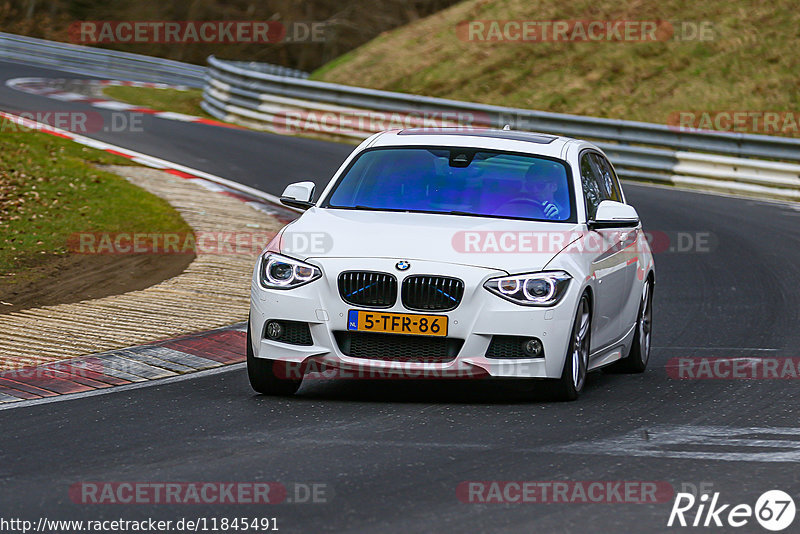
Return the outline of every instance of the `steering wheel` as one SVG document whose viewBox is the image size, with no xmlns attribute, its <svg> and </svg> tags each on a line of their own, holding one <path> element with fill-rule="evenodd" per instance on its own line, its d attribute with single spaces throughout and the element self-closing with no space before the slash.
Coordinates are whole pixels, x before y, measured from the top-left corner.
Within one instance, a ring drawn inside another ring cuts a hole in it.
<svg viewBox="0 0 800 534">
<path fill-rule="evenodd" d="M 519 197 L 518 198 L 512 199 L 504 203 L 495 210 L 493 214 L 496 214 L 507 211 L 509 207 L 529 207 L 535 209 L 537 213 L 542 216 L 537 218 L 544 218 L 545 215 L 542 206 L 537 202 L 529 198 Z"/>
</svg>

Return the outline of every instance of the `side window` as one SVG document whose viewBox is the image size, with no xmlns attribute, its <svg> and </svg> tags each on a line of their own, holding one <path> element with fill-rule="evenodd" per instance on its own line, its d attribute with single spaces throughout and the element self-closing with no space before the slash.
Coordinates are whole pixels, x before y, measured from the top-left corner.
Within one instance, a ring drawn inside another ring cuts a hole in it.
<svg viewBox="0 0 800 534">
<path fill-rule="evenodd" d="M 589 219 L 593 219 L 597 209 L 601 201 L 606 199 L 599 185 L 601 181 L 600 173 L 596 165 L 593 161 L 592 154 L 586 152 L 581 156 L 580 163 L 580 169 L 582 188 L 586 202 L 588 215 Z"/>
<path fill-rule="evenodd" d="M 610 164 L 604 157 L 599 154 L 593 153 L 591 156 L 596 164 L 601 178 L 601 187 L 605 194 L 605 199 L 621 202 L 622 198 L 617 178 Z"/>
</svg>

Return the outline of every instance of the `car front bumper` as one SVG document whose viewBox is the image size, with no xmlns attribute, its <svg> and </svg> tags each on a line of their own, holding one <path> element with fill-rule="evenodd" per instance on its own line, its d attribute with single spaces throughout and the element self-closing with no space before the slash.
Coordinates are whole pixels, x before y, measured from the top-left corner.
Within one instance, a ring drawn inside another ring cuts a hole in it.
<svg viewBox="0 0 800 534">
<path fill-rule="evenodd" d="M 266 289 L 260 285 L 256 267 L 251 290 L 250 328 L 255 357 L 285 362 L 292 369 L 336 369 L 347 372 L 335 376 L 418 378 L 468 378 L 482 376 L 513 378 L 559 378 L 562 372 L 570 338 L 576 305 L 582 290 L 578 280 L 572 280 L 566 294 L 556 306 L 546 308 L 521 306 L 505 300 L 491 293 L 482 286 L 486 280 L 508 274 L 503 271 L 470 266 L 412 260 L 412 269 L 401 274 L 395 270 L 396 259 L 376 259 L 326 258 L 318 261 L 307 260 L 322 269 L 323 277 L 306 285 L 288 290 Z M 362 269 L 396 274 L 400 285 L 405 276 L 416 274 L 452 276 L 464 280 L 465 290 L 460 305 L 454 310 L 446 312 L 421 312 L 405 309 L 399 299 L 395 306 L 377 311 L 389 313 L 444 315 L 448 318 L 448 337 L 464 341 L 454 359 L 447 361 L 407 361 L 403 359 L 388 360 L 354 357 L 343 353 L 334 333 L 347 331 L 348 312 L 352 309 L 370 311 L 376 310 L 352 305 L 343 301 L 338 292 L 337 279 L 340 272 L 352 269 Z M 544 346 L 544 358 L 488 358 L 486 354 L 493 336 L 537 337 Z M 265 325 L 270 320 L 294 321 L 308 324 L 313 342 L 309 345 L 296 345 L 269 339 L 265 336 Z"/>
</svg>

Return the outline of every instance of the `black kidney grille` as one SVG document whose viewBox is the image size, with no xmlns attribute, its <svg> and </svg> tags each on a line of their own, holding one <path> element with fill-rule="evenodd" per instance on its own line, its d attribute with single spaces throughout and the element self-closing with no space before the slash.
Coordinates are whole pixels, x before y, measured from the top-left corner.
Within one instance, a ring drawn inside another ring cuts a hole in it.
<svg viewBox="0 0 800 534">
<path fill-rule="evenodd" d="M 341 298 L 346 302 L 358 306 L 383 308 L 392 307 L 396 303 L 398 285 L 397 280 L 393 275 L 386 273 L 362 271 L 347 271 L 340 274 L 338 278 L 338 286 Z"/>
<path fill-rule="evenodd" d="M 424 275 L 414 275 L 408 277 L 403 281 L 402 290 L 402 302 L 405 307 L 412 310 L 427 311 L 446 311 L 454 309 L 459 305 L 464 293 L 464 283 L 459 279 L 448 277 Z"/>
<path fill-rule="evenodd" d="M 442 363 L 451 361 L 455 359 L 465 340 L 452 338 L 376 333 L 369 333 L 342 331 L 335 331 L 334 335 L 340 350 L 344 354 L 351 357 L 375 360 L 410 362 L 419 363 Z"/>
</svg>

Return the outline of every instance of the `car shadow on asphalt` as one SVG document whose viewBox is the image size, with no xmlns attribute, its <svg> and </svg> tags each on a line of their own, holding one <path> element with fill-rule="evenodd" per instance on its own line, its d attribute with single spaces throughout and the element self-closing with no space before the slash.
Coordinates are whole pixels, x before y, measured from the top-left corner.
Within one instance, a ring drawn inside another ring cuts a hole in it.
<svg viewBox="0 0 800 534">
<path fill-rule="evenodd" d="M 304 399 L 386 403 L 442 403 L 465 404 L 509 404 L 558 403 L 552 382 L 542 380 L 474 379 L 347 379 L 325 380 L 305 380 L 295 397 Z M 590 396 L 602 382 L 611 378 L 601 373 L 589 373 L 582 396 Z"/>
</svg>

